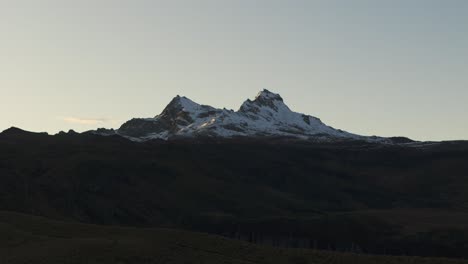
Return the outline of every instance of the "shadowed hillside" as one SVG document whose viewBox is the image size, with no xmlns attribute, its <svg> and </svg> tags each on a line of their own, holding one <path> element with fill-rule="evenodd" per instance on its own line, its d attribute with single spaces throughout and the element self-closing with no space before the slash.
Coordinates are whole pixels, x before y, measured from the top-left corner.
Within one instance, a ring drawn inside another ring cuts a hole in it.
<svg viewBox="0 0 468 264">
<path fill-rule="evenodd" d="M 264 141 L 246 139 L 181 141 L 134 143 L 119 137 L 105 137 L 73 133 L 51 136 L 12 129 L 0 134 L 0 209 L 44 216 L 62 220 L 99 224 L 111 224 L 146 227 L 165 227 L 212 233 L 265 245 L 325 249 L 349 252 L 383 254 L 458 257 L 468 257 L 468 144 L 464 142 L 449 142 L 432 144 L 412 143 L 408 145 L 384 145 L 359 142 L 346 142 L 330 144 L 309 143 L 278 138 Z"/>
<path fill-rule="evenodd" d="M 204 234 L 168 229 L 143 229 L 90 225 L 52 221 L 42 218 L 7 212 L 0 212 L 0 260 L 2 264 L 23 264 L 27 263 L 42 264 L 86 263 L 99 264 L 123 264 L 178 263 L 231 263 L 235 264 L 260 263 L 303 264 L 312 263 L 316 264 L 329 263 L 358 263 L 362 264 L 407 263 L 433 264 L 438 263 L 467 263 L 455 260 L 406 257 L 371 256 L 308 250 L 290 249 L 281 249 L 247 243 Z"/>
</svg>

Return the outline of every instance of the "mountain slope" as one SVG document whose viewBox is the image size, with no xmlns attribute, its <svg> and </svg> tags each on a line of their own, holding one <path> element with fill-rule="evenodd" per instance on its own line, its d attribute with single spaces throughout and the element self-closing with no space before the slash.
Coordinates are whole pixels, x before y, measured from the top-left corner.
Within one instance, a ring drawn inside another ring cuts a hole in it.
<svg viewBox="0 0 468 264">
<path fill-rule="evenodd" d="M 282 246 L 315 246 L 322 249 L 346 250 L 352 245 L 359 246 L 361 252 L 381 254 L 468 257 L 468 196 L 466 192 L 468 185 L 468 144 L 464 142 L 448 142 L 415 146 L 373 144 L 362 142 L 323 143 L 296 141 L 276 141 L 246 138 L 226 139 L 151 141 L 141 144 L 116 136 L 105 137 L 89 134 L 65 133 L 53 136 L 11 130 L 0 134 L 0 210 L 16 211 L 59 219 L 71 219 L 83 222 L 101 224 L 180 228 L 217 234 L 238 239 Z M 417 214 L 405 213 L 401 208 Z"/>
<path fill-rule="evenodd" d="M 167 139 L 184 137 L 188 138 L 199 137 L 231 138 L 236 137 L 285 137 L 319 141 L 348 140 L 360 140 L 389 143 L 389 139 L 373 137 L 366 137 L 353 134 L 327 126 L 315 117 L 291 111 L 280 95 L 264 90 L 257 95 L 255 99 L 244 102 L 238 111 L 223 109 L 218 109 L 208 106 L 198 104 L 185 97 L 176 96 L 160 114 L 153 118 L 135 118 L 123 124 L 115 133 L 136 141 L 143 141 L 153 139 Z M 104 135 L 110 134 L 104 131 Z"/>
</svg>

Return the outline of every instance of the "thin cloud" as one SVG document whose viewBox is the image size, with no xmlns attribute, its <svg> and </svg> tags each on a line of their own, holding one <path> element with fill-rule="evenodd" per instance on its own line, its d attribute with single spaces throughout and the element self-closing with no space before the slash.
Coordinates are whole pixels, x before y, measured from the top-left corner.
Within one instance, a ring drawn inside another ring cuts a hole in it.
<svg viewBox="0 0 468 264">
<path fill-rule="evenodd" d="M 67 117 L 63 118 L 63 121 L 70 123 L 84 125 L 97 125 L 99 124 L 113 122 L 113 120 L 106 118 L 86 118 L 70 117 Z"/>
</svg>

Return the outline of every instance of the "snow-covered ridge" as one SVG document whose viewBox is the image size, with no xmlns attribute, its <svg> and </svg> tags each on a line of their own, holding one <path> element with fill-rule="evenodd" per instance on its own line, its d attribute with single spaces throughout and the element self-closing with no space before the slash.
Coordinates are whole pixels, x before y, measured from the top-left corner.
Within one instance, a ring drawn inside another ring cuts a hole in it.
<svg viewBox="0 0 468 264">
<path fill-rule="evenodd" d="M 318 118 L 292 111 L 284 102 L 281 96 L 265 89 L 259 93 L 254 100 L 248 100 L 243 103 L 238 111 L 214 108 L 206 105 L 201 105 L 185 97 L 177 96 L 165 108 L 162 113 L 152 118 L 135 118 L 124 123 L 115 133 L 136 141 L 144 141 L 154 139 L 168 139 L 180 137 L 219 137 L 223 138 L 242 137 L 288 137 L 309 140 L 329 141 L 334 140 L 343 140 L 347 139 L 386 142 L 385 138 L 366 137 L 353 134 L 327 126 Z"/>
</svg>

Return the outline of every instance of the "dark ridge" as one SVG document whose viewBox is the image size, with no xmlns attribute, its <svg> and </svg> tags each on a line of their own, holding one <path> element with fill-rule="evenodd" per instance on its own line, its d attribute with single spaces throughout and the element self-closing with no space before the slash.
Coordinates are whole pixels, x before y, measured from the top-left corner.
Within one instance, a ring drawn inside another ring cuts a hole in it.
<svg viewBox="0 0 468 264">
<path fill-rule="evenodd" d="M 46 136 L 49 134 L 45 132 L 32 132 L 28 131 L 15 127 L 11 127 L 5 130 L 0 133 L 1 136 Z"/>
<path fill-rule="evenodd" d="M 1 134 L 10 135 L 15 135 L 27 133 L 30 133 L 26 131 L 16 127 L 11 127 L 1 132 Z"/>
<path fill-rule="evenodd" d="M 468 257 L 468 210 L 464 209 L 468 203 L 468 196 L 466 192 L 468 164 L 468 142 L 421 143 L 394 145 L 371 144 L 364 142 L 308 142 L 286 138 L 238 138 L 226 139 L 202 138 L 136 143 L 119 136 L 101 136 L 90 133 L 76 134 L 70 133 L 39 138 L 33 133 L 19 134 L 0 138 L 0 209 L 90 223 L 101 224 L 158 227 L 171 227 L 211 233 L 255 243 L 283 247 L 307 247 L 345 251 L 351 247 L 365 253 L 434 256 Z M 421 216 L 427 225 L 419 225 Z"/>
<path fill-rule="evenodd" d="M 393 143 L 398 144 L 402 144 L 411 143 L 415 142 L 415 141 L 409 138 L 405 137 L 389 137 L 391 138 L 387 138 Z"/>
</svg>

